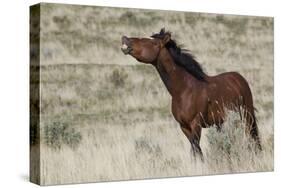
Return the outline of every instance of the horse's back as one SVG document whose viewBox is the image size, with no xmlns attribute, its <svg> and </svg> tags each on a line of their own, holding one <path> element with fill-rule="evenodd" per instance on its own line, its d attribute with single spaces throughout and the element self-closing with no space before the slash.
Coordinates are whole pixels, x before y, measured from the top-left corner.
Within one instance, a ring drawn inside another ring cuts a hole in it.
<svg viewBox="0 0 281 188">
<path fill-rule="evenodd" d="M 220 79 L 218 80 L 225 79 L 232 79 L 245 80 L 245 79 L 240 73 L 236 72 L 226 72 L 213 76 L 209 77 L 213 79 L 211 80 L 216 80 Z"/>
<path fill-rule="evenodd" d="M 242 92 L 241 95 L 245 89 L 247 92 L 250 91 L 249 85 L 245 78 L 240 74 L 237 72 L 226 72 L 209 78 L 212 78 L 210 79 L 209 79 L 211 84 L 213 83 L 213 84 L 217 85 L 226 92 L 226 90 L 232 91 L 233 93 L 233 90 L 237 92 L 238 91 Z"/>
<path fill-rule="evenodd" d="M 223 113 L 223 109 L 225 108 L 233 110 L 239 106 L 244 106 L 246 105 L 252 108 L 253 103 L 252 98 L 251 90 L 250 89 L 248 83 L 244 77 L 238 73 L 236 72 L 227 72 L 211 77 L 208 78 L 209 85 L 208 83 L 209 109 L 208 111 L 211 111 L 211 113 L 214 113 L 214 111 L 218 113 Z"/>
</svg>

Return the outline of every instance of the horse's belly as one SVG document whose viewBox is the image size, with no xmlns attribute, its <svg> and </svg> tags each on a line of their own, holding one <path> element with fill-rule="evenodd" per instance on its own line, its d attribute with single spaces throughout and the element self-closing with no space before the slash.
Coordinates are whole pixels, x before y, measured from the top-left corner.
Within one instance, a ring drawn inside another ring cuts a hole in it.
<svg viewBox="0 0 281 188">
<path fill-rule="evenodd" d="M 209 103 L 208 109 L 206 121 L 206 124 L 210 126 L 215 124 L 218 125 L 222 124 L 225 118 L 225 114 L 224 107 L 220 105 L 219 104 L 219 103 L 215 101 L 216 102 L 214 102 L 210 104 Z"/>
</svg>

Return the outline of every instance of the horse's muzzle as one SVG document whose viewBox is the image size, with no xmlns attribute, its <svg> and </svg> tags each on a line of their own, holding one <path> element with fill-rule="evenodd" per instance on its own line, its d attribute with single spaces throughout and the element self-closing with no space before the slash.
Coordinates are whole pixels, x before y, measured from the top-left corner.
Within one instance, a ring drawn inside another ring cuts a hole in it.
<svg viewBox="0 0 281 188">
<path fill-rule="evenodd" d="M 121 40 L 122 40 L 122 45 L 121 49 L 122 51 L 125 55 L 129 54 L 132 50 L 132 47 L 130 45 L 130 39 L 125 36 L 123 36 Z"/>
</svg>

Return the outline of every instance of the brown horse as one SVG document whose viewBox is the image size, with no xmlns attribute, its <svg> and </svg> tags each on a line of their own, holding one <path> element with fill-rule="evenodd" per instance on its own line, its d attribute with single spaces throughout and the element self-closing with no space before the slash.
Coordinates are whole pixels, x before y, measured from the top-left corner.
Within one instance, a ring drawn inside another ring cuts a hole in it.
<svg viewBox="0 0 281 188">
<path fill-rule="evenodd" d="M 244 117 L 246 121 L 246 131 L 253 139 L 256 143 L 258 148 L 261 149 L 260 141 L 258 132 L 251 91 L 247 82 L 238 72 L 230 72 L 224 73 L 214 76 L 209 76 L 205 74 L 199 64 L 187 50 L 181 49 L 171 37 L 171 33 L 162 29 L 159 33 L 152 35 L 151 38 L 129 38 L 125 36 L 122 37 L 122 46 L 121 50 L 126 54 L 130 55 L 140 62 L 144 63 L 151 64 L 156 68 L 167 89 L 172 97 L 172 113 L 177 122 L 179 123 L 182 130 L 190 142 L 192 147 L 193 156 L 199 155 L 203 159 L 202 151 L 199 144 L 201 135 L 201 129 L 215 124 L 219 130 L 224 121 L 226 114 L 226 109 L 233 110 L 239 112 L 241 118 Z"/>
</svg>

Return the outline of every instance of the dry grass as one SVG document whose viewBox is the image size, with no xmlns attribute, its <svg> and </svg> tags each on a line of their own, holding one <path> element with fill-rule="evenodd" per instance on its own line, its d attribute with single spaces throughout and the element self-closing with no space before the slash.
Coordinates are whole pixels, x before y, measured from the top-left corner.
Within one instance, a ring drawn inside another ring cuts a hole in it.
<svg viewBox="0 0 281 188">
<path fill-rule="evenodd" d="M 112 124 L 95 125 L 95 129 L 89 129 L 82 134 L 83 139 L 80 147 L 74 150 L 66 146 L 59 150 L 55 150 L 45 145 L 43 147 L 41 166 L 42 170 L 43 184 L 55 184 L 79 182 L 107 181 L 118 180 L 169 177 L 203 175 L 245 172 L 268 171 L 273 170 L 273 137 L 271 134 L 265 135 L 267 131 L 272 133 L 272 130 L 261 130 L 262 136 L 263 152 L 255 153 L 254 146 L 244 134 L 244 130 L 238 116 L 231 112 L 228 117 L 228 120 L 222 132 L 218 133 L 214 127 L 203 131 L 203 138 L 201 142 L 205 156 L 205 162 L 195 161 L 191 156 L 189 144 L 179 128 L 175 122 L 171 120 L 144 123 L 140 123 L 132 127 L 118 126 L 118 128 L 112 128 Z"/>
<path fill-rule="evenodd" d="M 271 18 L 265 18 L 230 16 L 176 12 L 148 11 L 102 8 L 79 6 L 51 5 L 44 4 L 42 8 L 41 71 L 41 139 L 41 179 L 41 184 L 55 184 L 149 178 L 185 176 L 273 170 L 273 22 Z M 201 143 L 205 158 L 205 163 L 191 160 L 190 145 L 170 113 L 170 97 L 153 66 L 139 64 L 132 58 L 123 55 L 120 51 L 120 39 L 122 35 L 147 37 L 153 32 L 158 32 L 163 26 L 172 31 L 173 37 L 183 44 L 195 54 L 207 73 L 211 75 L 227 71 L 238 71 L 248 80 L 253 93 L 255 106 L 258 110 L 257 117 L 264 150 L 256 155 L 243 132 L 243 123 L 237 119 L 236 114 L 230 112 L 222 133 L 217 133 L 214 128 L 204 129 Z M 49 138 L 61 147 L 54 147 L 46 141 L 46 129 Z M 81 140 L 74 139 L 80 134 Z M 79 143 L 73 147 L 72 141 Z M 56 128 L 47 130 L 47 126 Z"/>
</svg>

